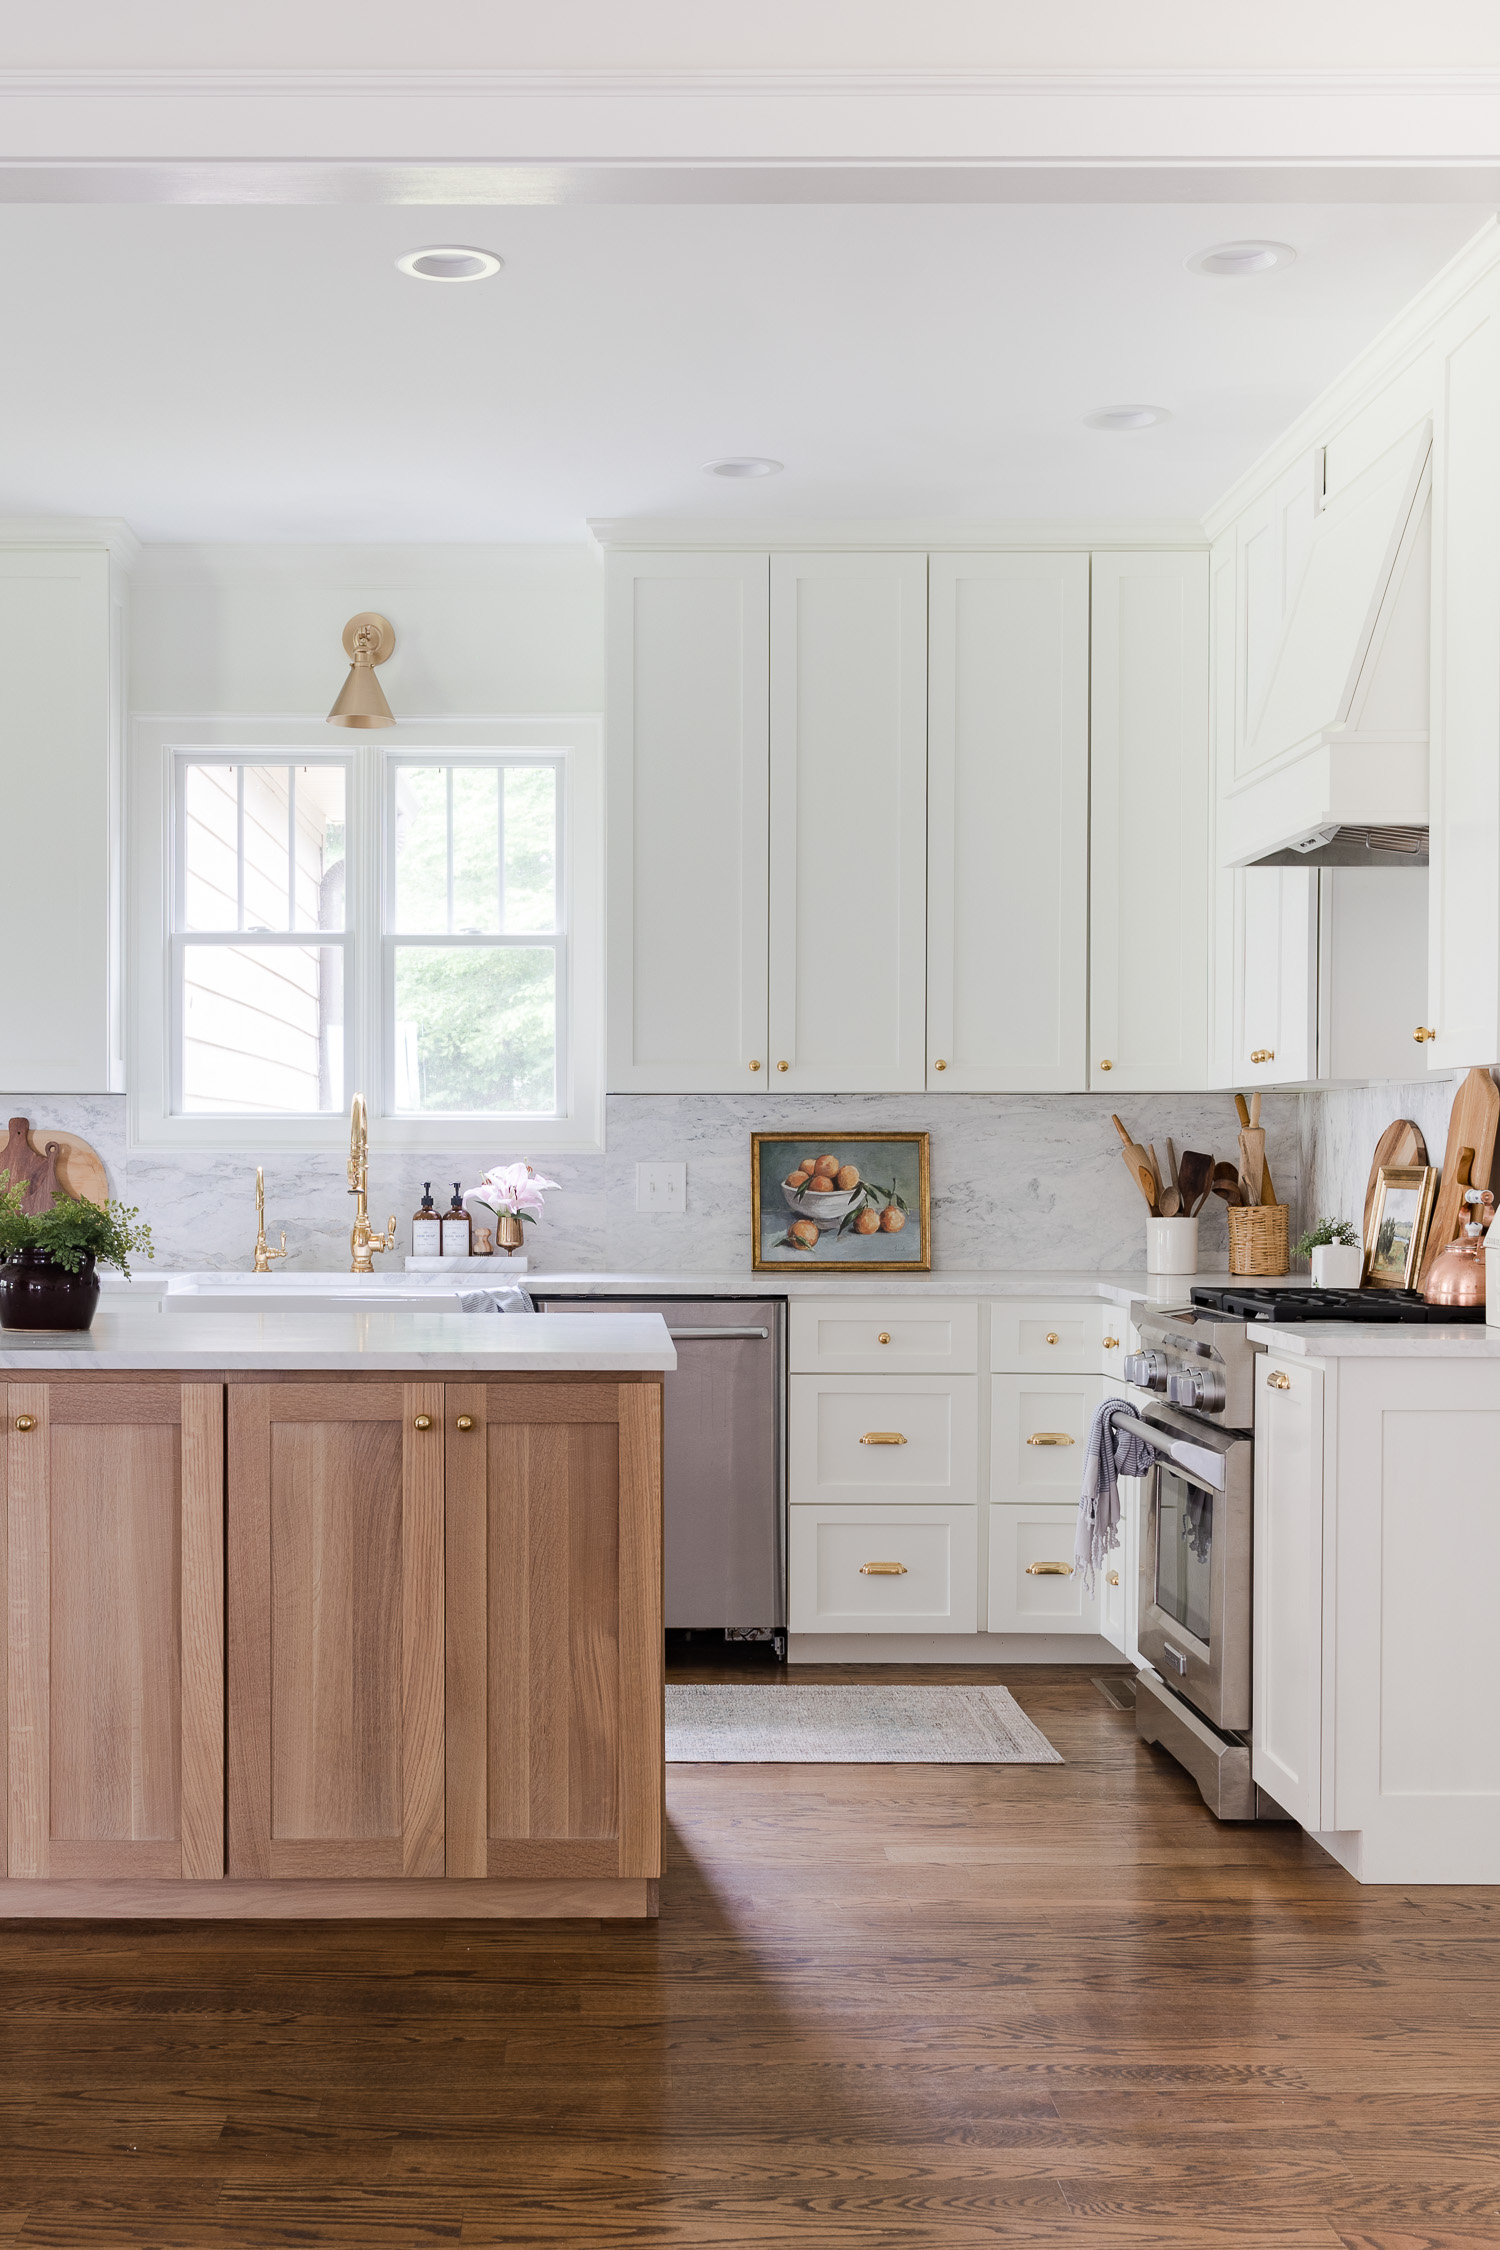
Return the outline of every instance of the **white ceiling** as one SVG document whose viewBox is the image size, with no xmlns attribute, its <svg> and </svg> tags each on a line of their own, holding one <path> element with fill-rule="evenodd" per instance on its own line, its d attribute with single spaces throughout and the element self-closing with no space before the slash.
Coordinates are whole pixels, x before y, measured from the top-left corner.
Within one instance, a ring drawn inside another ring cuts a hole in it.
<svg viewBox="0 0 1500 2250">
<path fill-rule="evenodd" d="M 1197 516 L 1482 223 L 1473 205 L 1064 205 L 653 206 L 431 211 L 383 208 L 0 207 L 5 342 L 0 367 L 0 512 L 122 515 L 146 540 L 576 540 L 590 516 L 881 517 Z M 447 289 L 403 279 L 392 263 L 401 250 L 445 239 L 493 247 L 507 264 L 496 280 Z M 1294 266 L 1250 281 L 1207 280 L 1183 261 L 1207 244 L 1252 234 L 1295 244 Z M 1146 400 L 1173 410 L 1166 427 L 1117 437 L 1081 427 L 1090 408 Z M 702 463 L 728 453 L 773 454 L 787 473 L 750 487 L 703 476 Z"/>
</svg>

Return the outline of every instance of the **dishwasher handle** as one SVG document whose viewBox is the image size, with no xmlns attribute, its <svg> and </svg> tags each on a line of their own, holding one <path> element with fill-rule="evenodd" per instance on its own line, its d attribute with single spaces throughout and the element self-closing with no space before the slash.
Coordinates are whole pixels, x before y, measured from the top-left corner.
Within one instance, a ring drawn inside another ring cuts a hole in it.
<svg viewBox="0 0 1500 2250">
<path fill-rule="evenodd" d="M 737 1326 L 669 1327 L 668 1334 L 674 1340 L 703 1340 L 716 1338 L 765 1340 L 771 1331 L 765 1327 Z"/>
</svg>

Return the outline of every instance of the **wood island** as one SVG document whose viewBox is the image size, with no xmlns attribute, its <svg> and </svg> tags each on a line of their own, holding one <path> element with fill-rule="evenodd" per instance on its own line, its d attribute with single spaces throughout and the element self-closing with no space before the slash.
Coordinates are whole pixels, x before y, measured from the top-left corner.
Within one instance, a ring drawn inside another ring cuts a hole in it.
<svg viewBox="0 0 1500 2250">
<path fill-rule="evenodd" d="M 675 1357 L 660 1317 L 279 1310 L 176 1312 L 107 1303 L 87 1336 L 1 1334 L 5 1864 L 0 1916 L 340 1917 L 647 1916 L 656 1913 L 662 1820 L 661 1379 Z"/>
</svg>

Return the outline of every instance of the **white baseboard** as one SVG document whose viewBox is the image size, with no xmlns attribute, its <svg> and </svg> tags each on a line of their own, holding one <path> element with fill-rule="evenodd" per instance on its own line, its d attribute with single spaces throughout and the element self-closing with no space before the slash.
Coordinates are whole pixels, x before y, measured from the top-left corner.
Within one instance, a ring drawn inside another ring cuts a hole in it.
<svg viewBox="0 0 1500 2250">
<path fill-rule="evenodd" d="M 849 1634 L 823 1635 L 793 1634 L 788 1637 L 788 1664 L 936 1664 L 1017 1663 L 1122 1665 L 1127 1659 L 1100 1635 L 1008 1633 L 986 1634 Z"/>
</svg>

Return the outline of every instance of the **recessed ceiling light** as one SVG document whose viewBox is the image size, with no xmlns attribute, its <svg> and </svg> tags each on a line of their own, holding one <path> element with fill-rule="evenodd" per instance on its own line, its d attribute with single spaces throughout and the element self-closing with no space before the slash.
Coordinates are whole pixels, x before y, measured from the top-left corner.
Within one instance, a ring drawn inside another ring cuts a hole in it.
<svg viewBox="0 0 1500 2250">
<path fill-rule="evenodd" d="M 1148 404 L 1125 404 L 1098 409 L 1082 417 L 1087 426 L 1106 431 L 1129 431 L 1143 429 L 1166 422 L 1171 418 L 1169 409 Z"/>
<path fill-rule="evenodd" d="M 725 458 L 705 464 L 705 473 L 729 479 L 749 479 L 767 477 L 783 472 L 784 463 L 771 458 L 743 456 Z"/>
<path fill-rule="evenodd" d="M 1253 240 L 1227 243 L 1212 247 L 1189 258 L 1186 262 L 1190 270 L 1213 276 L 1243 278 L 1263 273 L 1293 262 L 1298 254 L 1290 245 L 1266 240 Z"/>
<path fill-rule="evenodd" d="M 436 245 L 413 250 L 396 259 L 397 269 L 410 277 L 439 282 L 467 282 L 489 277 L 502 270 L 503 261 L 492 253 L 468 246 Z"/>
</svg>

